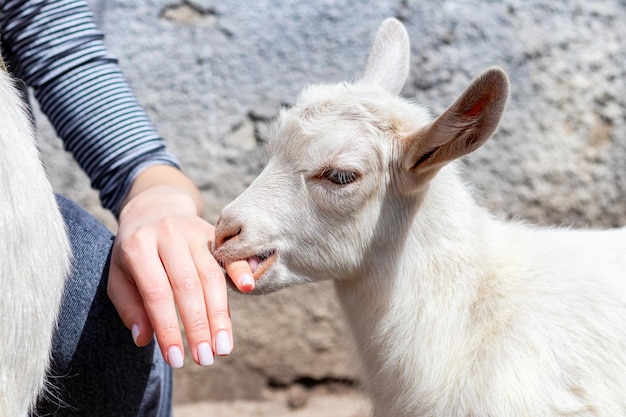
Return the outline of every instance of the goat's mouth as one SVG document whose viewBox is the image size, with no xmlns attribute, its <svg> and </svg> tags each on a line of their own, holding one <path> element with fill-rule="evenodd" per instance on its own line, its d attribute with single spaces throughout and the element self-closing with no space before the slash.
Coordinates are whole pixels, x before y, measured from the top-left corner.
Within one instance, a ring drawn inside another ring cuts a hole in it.
<svg viewBox="0 0 626 417">
<path fill-rule="evenodd" d="M 260 253 L 250 257 L 246 259 L 250 267 L 255 281 L 258 281 L 262 276 L 274 262 L 276 258 L 276 250 L 267 250 Z"/>
</svg>

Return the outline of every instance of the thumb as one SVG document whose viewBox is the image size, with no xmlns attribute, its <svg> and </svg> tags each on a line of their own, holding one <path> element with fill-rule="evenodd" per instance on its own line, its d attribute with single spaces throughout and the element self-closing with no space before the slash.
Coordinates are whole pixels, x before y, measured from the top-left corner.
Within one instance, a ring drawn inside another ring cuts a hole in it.
<svg viewBox="0 0 626 417">
<path fill-rule="evenodd" d="M 137 288 L 130 277 L 127 277 L 123 270 L 114 263 L 111 263 L 108 279 L 107 289 L 107 293 L 116 310 L 125 326 L 131 331 L 131 335 L 134 341 L 137 346 L 144 346 L 150 343 L 153 338 L 154 330 L 150 322 L 141 297 Z"/>
</svg>

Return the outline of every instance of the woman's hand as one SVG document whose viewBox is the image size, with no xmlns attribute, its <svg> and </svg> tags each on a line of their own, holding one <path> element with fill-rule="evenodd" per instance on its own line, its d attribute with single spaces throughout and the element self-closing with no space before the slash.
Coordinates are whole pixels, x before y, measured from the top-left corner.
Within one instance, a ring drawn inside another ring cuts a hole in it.
<svg viewBox="0 0 626 417">
<path fill-rule="evenodd" d="M 120 213 L 118 233 L 113 246 L 108 285 L 108 294 L 124 323 L 131 331 L 135 343 L 140 346 L 148 344 L 155 333 L 165 359 L 174 368 L 183 367 L 184 351 L 177 313 L 178 309 L 194 361 L 202 366 L 214 363 L 214 355 L 228 355 L 233 347 L 232 325 L 228 306 L 226 281 L 221 268 L 210 253 L 209 244 L 214 238 L 214 227 L 201 218 L 202 200 L 195 186 L 178 169 L 167 166 L 153 166 L 142 171 L 135 181 Z M 227 266 L 228 275 L 241 291 L 248 292 L 254 288 L 254 281 L 247 262 L 238 262 Z"/>
</svg>

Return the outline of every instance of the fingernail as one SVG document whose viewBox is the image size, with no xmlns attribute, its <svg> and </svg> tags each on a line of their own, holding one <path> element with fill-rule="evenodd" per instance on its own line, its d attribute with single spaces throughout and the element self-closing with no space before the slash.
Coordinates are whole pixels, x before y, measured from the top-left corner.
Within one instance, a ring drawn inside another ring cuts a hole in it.
<svg viewBox="0 0 626 417">
<path fill-rule="evenodd" d="M 139 345 L 137 341 L 140 333 L 139 328 L 140 327 L 136 324 L 133 324 L 131 330 L 132 337 L 134 342 L 138 347 Z"/>
<path fill-rule="evenodd" d="M 231 350 L 231 344 L 229 335 L 227 331 L 223 330 L 217 333 L 216 340 L 216 353 L 219 355 L 226 355 L 230 354 Z"/>
<path fill-rule="evenodd" d="M 214 358 L 212 350 L 210 344 L 206 342 L 203 342 L 198 345 L 197 351 L 199 364 L 203 366 L 208 366 L 214 364 Z"/>
<path fill-rule="evenodd" d="M 242 289 L 246 291 L 250 291 L 254 288 L 255 282 L 253 276 L 249 274 L 243 274 L 241 277 L 241 283 Z"/>
<path fill-rule="evenodd" d="M 183 358 L 181 350 L 176 346 L 173 346 L 169 348 L 168 353 L 168 361 L 171 367 L 176 369 L 181 368 L 183 367 L 184 361 L 183 363 Z"/>
</svg>

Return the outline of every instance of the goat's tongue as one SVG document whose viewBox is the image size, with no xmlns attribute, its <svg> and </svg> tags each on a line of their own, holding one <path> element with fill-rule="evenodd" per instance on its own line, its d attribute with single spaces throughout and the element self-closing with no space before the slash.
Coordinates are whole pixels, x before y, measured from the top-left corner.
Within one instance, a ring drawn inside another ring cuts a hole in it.
<svg viewBox="0 0 626 417">
<path fill-rule="evenodd" d="M 253 274 L 257 269 L 261 262 L 259 258 L 256 256 L 255 256 L 247 259 L 247 263 L 248 262 L 252 272 Z"/>
<path fill-rule="evenodd" d="M 268 258 L 274 254 L 274 251 L 265 251 L 265 252 L 258 254 L 247 259 L 247 261 L 252 271 L 252 273 L 255 273 L 261 264 L 267 260 Z"/>
</svg>

